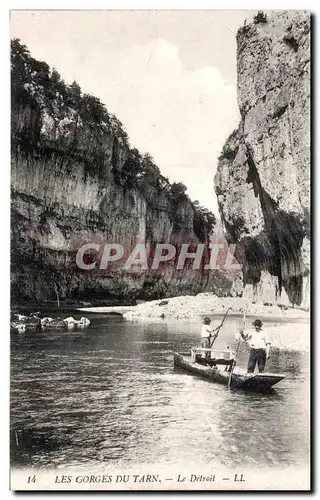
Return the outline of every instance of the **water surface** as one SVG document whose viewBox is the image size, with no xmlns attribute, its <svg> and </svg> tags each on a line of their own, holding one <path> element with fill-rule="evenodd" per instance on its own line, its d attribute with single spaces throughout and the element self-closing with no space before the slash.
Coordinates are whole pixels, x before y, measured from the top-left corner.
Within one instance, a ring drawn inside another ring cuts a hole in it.
<svg viewBox="0 0 320 500">
<path fill-rule="evenodd" d="M 92 315 L 92 327 L 82 332 L 56 332 L 13 336 L 11 351 L 11 414 L 12 464 L 17 466 L 52 467 L 68 467 L 86 464 L 92 466 L 111 464 L 120 467 L 142 463 L 185 464 L 200 463 L 227 466 L 265 466 L 298 465 L 307 464 L 309 449 L 308 406 L 309 380 L 308 355 L 297 352 L 274 350 L 266 366 L 267 371 L 282 372 L 287 378 L 278 385 L 274 394 L 268 395 L 230 391 L 225 387 L 174 370 L 172 352 L 190 352 L 190 347 L 198 345 L 200 326 L 197 322 L 164 321 L 147 323 L 127 322 L 115 317 Z M 241 324 L 241 318 L 229 318 L 216 343 L 217 348 L 235 344 L 234 333 Z M 238 365 L 245 368 L 249 352 L 244 347 L 239 352 Z"/>
</svg>

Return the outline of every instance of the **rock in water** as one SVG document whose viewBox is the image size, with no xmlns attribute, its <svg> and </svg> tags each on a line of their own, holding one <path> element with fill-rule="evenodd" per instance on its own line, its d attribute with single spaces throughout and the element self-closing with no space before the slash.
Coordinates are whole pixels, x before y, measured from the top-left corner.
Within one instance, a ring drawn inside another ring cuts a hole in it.
<svg viewBox="0 0 320 500">
<path fill-rule="evenodd" d="M 81 329 L 86 328 L 91 324 L 91 322 L 88 318 L 84 317 L 81 317 L 80 320 L 75 322 L 76 328 L 77 328 Z"/>
<path fill-rule="evenodd" d="M 294 304 L 307 308 L 309 304 L 310 186 L 310 15 L 304 11 L 267 12 L 265 22 L 258 18 L 252 23 L 241 28 L 237 36 L 238 97 L 241 119 L 238 129 L 231 134 L 222 150 L 215 179 L 215 186 L 220 213 L 226 229 L 228 242 L 237 244 L 236 256 L 243 265 L 244 295 L 253 300 Z"/>
<path fill-rule="evenodd" d="M 53 319 L 52 317 L 45 317 L 41 319 L 41 326 L 43 329 L 54 320 Z"/>
<path fill-rule="evenodd" d="M 64 319 L 65 324 L 66 322 L 67 328 L 68 330 L 72 330 L 76 328 L 75 327 L 77 322 L 73 317 L 68 317 Z"/>
<path fill-rule="evenodd" d="M 11 332 L 16 333 L 25 333 L 26 331 L 26 325 L 23 323 L 12 321 L 10 324 L 10 328 Z"/>
</svg>

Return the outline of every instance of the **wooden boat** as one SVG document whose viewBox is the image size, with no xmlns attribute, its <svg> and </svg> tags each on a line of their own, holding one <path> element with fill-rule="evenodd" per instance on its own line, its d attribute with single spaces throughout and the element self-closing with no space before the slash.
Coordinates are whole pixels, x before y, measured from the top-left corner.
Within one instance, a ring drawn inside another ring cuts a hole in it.
<svg viewBox="0 0 320 500">
<path fill-rule="evenodd" d="M 230 376 L 230 372 L 235 362 L 235 356 L 233 352 L 229 350 L 225 351 L 219 351 L 211 349 L 191 349 L 191 356 L 184 356 L 174 352 L 174 367 L 192 373 L 208 380 L 214 382 L 228 386 Z M 271 392 L 273 386 L 285 378 L 284 374 L 265 373 L 267 372 L 250 374 L 243 372 L 242 374 L 239 369 L 234 369 L 231 374 L 230 387 L 233 389 L 240 389 L 248 391 L 266 393 Z M 210 357 L 204 357 L 203 353 L 210 353 Z"/>
</svg>

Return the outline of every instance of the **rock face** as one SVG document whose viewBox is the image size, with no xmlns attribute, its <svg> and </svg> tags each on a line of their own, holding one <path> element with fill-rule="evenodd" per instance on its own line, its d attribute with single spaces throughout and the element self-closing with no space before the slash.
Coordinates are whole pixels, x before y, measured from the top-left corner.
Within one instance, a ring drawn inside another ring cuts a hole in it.
<svg viewBox="0 0 320 500">
<path fill-rule="evenodd" d="M 119 121 L 107 112 L 98 99 L 81 94 L 81 88 L 75 83 L 68 87 L 45 63 L 34 60 L 25 47 L 13 40 L 12 63 L 12 217 L 11 221 L 12 233 L 12 297 L 14 301 L 29 300 L 79 299 L 94 300 L 145 298 L 156 298 L 168 295 L 191 294 L 206 290 L 227 294 L 233 282 L 218 271 L 212 272 L 187 268 L 178 271 L 173 264 L 154 270 L 123 271 L 122 266 L 104 269 L 82 270 L 76 265 L 76 253 L 83 244 L 94 242 L 99 244 L 116 243 L 124 246 L 126 257 L 139 242 L 151 248 L 157 243 L 170 243 L 179 248 L 183 242 L 194 246 L 200 242 L 207 244 L 211 228 L 207 218 L 176 185 L 175 189 L 161 174 L 150 158 L 142 158 L 138 151 L 130 149 L 127 137 Z"/>
<path fill-rule="evenodd" d="M 238 101 L 241 117 L 241 121 L 237 130 L 228 138 L 221 154 L 215 179 L 215 187 L 220 212 L 228 241 L 237 244 L 237 257 L 243 266 L 244 295 L 256 300 L 294 304 L 303 307 L 309 306 L 310 191 L 310 14 L 302 11 L 285 11 L 258 15 L 252 23 L 241 28 L 237 35 Z"/>
</svg>

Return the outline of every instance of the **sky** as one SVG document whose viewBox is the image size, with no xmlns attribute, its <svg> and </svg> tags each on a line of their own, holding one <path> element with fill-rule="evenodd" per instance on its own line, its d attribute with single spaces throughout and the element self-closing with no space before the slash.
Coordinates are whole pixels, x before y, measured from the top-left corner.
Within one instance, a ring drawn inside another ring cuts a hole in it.
<svg viewBox="0 0 320 500">
<path fill-rule="evenodd" d="M 83 91 L 99 97 L 109 111 L 117 116 L 126 128 L 132 147 L 137 147 L 141 153 L 149 152 L 163 174 L 172 182 L 184 182 L 190 197 L 217 214 L 218 210 L 213 181 L 219 154 L 227 137 L 238 125 L 240 118 L 237 104 L 236 83 L 236 33 L 245 20 L 253 17 L 254 11 L 109 11 L 11 11 L 10 30 L 11 37 L 19 38 L 29 49 L 33 57 L 45 61 L 56 69 L 67 83 L 78 82 Z"/>
</svg>

